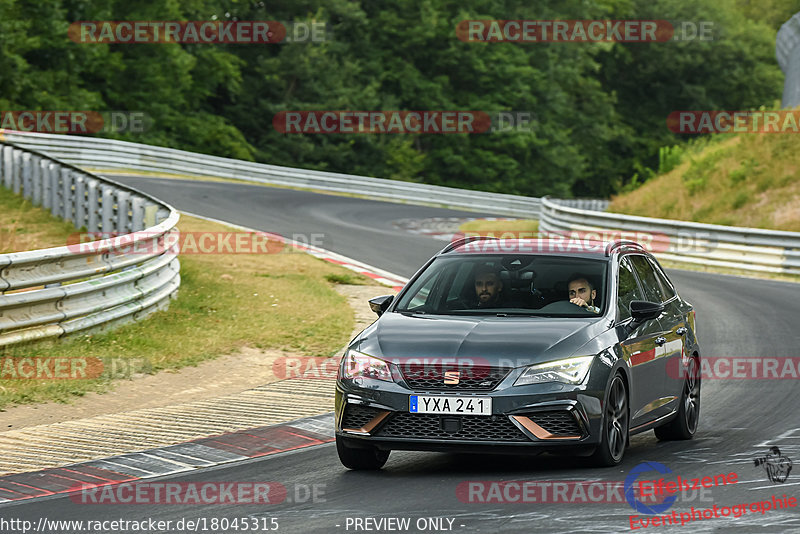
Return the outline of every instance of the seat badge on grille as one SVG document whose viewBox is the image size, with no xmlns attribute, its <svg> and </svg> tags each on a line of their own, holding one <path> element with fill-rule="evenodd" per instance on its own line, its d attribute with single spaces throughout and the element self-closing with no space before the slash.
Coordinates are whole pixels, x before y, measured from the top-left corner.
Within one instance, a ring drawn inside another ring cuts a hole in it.
<svg viewBox="0 0 800 534">
<path fill-rule="evenodd" d="M 459 383 L 460 379 L 460 371 L 446 371 L 444 374 L 444 378 L 443 383 L 446 385 L 454 385 Z"/>
</svg>

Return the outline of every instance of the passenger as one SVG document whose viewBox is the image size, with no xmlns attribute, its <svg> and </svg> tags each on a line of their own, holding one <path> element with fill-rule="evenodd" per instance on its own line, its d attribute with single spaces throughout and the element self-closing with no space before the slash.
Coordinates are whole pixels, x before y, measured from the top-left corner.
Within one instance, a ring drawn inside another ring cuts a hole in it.
<svg viewBox="0 0 800 534">
<path fill-rule="evenodd" d="M 587 310 L 596 314 L 600 312 L 600 308 L 595 306 L 595 302 L 597 291 L 584 274 L 574 274 L 569 278 L 568 283 L 569 298 L 570 302 Z"/>
<path fill-rule="evenodd" d="M 503 286 L 502 282 L 497 271 L 490 267 L 480 267 L 477 272 L 474 279 L 474 284 L 478 307 L 495 307 L 499 306 L 500 296 Z"/>
</svg>

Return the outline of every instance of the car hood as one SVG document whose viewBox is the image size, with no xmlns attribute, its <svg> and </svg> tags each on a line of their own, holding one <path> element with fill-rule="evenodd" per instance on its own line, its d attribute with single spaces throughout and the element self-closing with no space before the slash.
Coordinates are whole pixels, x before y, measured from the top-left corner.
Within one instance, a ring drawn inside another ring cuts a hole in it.
<svg viewBox="0 0 800 534">
<path fill-rule="evenodd" d="M 440 316 L 406 315 L 398 313 L 386 313 L 362 333 L 354 348 L 362 352 L 391 361 L 406 361 L 410 359 L 459 359 L 468 358 L 475 362 L 494 366 L 515 367 L 570 357 L 581 347 L 604 330 L 602 318 L 499 317 L 493 316 Z"/>
</svg>

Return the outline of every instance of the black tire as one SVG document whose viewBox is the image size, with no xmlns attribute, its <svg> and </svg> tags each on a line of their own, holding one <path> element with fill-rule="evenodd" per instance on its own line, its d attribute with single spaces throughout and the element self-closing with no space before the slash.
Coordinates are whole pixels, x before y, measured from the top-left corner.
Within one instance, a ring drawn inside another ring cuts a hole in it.
<svg viewBox="0 0 800 534">
<path fill-rule="evenodd" d="M 698 357 L 694 356 L 689 359 L 686 371 L 686 377 L 680 400 L 680 404 L 677 416 L 667 423 L 654 429 L 655 434 L 658 439 L 663 441 L 692 439 L 696 431 L 699 422 L 700 404 L 700 382 L 699 361 Z"/>
<path fill-rule="evenodd" d="M 608 390 L 607 397 L 603 412 L 600 441 L 591 458 L 591 464 L 601 467 L 608 467 L 617 465 L 621 462 L 628 443 L 629 425 L 629 416 L 627 390 L 621 376 L 617 373 L 612 380 Z"/>
<path fill-rule="evenodd" d="M 336 435 L 336 442 L 337 452 L 341 463 L 349 469 L 356 470 L 377 470 L 382 468 L 388 459 L 390 452 L 378 449 L 374 446 L 358 447 L 351 447 L 347 445 L 346 439 Z"/>
</svg>

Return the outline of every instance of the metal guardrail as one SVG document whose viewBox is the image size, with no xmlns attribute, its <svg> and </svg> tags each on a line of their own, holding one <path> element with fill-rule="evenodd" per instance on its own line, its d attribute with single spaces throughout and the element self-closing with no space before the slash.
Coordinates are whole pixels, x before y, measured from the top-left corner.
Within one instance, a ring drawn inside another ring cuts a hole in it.
<svg viewBox="0 0 800 534">
<path fill-rule="evenodd" d="M 547 233 L 594 235 L 613 238 L 623 237 L 638 240 L 660 257 L 680 264 L 738 269 L 744 271 L 800 274 L 800 233 L 724 226 L 607 213 L 608 200 L 560 200 L 513 196 L 390 180 L 266 165 L 165 148 L 113 140 L 61 135 L 5 131 L 2 136 L 24 146 L 41 150 L 55 157 L 74 164 L 97 169 L 119 169 L 233 178 L 248 181 L 352 193 L 395 201 L 425 204 L 436 203 L 451 207 L 491 211 L 493 213 L 540 219 L 540 231 Z"/>
<path fill-rule="evenodd" d="M 118 237 L 39 250 L 0 254 L 0 347 L 21 342 L 104 328 L 140 318 L 165 307 L 180 285 L 179 264 L 176 245 L 163 245 L 177 242 L 178 212 L 166 204 L 146 194 L 59 161 L 41 153 L 0 141 L 0 184 L 74 224 L 76 228 Z"/>
<path fill-rule="evenodd" d="M 565 205 L 565 201 L 543 198 L 539 227 L 541 232 L 580 239 L 627 238 L 638 241 L 660 258 L 682 264 L 698 266 L 709 266 L 765 273 L 800 274 L 800 233 L 696 223 L 585 210 Z"/>
<path fill-rule="evenodd" d="M 100 138 L 8 131 L 2 131 L 2 137 L 21 146 L 44 152 L 62 161 L 85 168 L 108 170 L 133 170 L 230 178 L 246 181 L 365 195 L 374 198 L 414 204 L 434 204 L 452 208 L 460 208 L 528 218 L 537 218 L 540 210 L 540 198 L 484 192 L 409 182 L 277 166 L 206 155 L 174 149 Z"/>
</svg>

